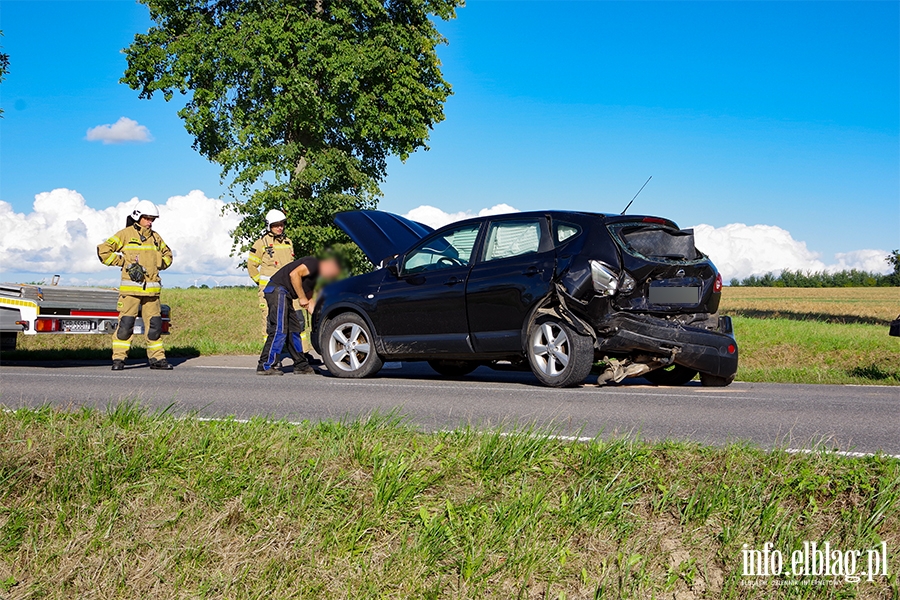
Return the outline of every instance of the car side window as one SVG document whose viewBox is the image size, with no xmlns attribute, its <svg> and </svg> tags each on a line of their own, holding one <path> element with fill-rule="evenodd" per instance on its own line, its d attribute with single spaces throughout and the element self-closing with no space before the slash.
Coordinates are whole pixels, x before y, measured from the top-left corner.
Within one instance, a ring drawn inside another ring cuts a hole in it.
<svg viewBox="0 0 900 600">
<path fill-rule="evenodd" d="M 445 268 L 469 265 L 473 249 L 478 236 L 480 225 L 467 225 L 428 239 L 421 245 L 407 254 L 402 270 L 403 274 L 409 274 Z"/>
<path fill-rule="evenodd" d="M 555 241 L 557 245 L 561 244 L 570 238 L 575 236 L 581 231 L 579 226 L 562 222 L 556 222 L 554 225 L 554 229 Z"/>
<path fill-rule="evenodd" d="M 541 244 L 541 226 L 538 219 L 496 222 L 491 225 L 487 238 L 484 261 L 489 261 L 539 252 Z"/>
</svg>

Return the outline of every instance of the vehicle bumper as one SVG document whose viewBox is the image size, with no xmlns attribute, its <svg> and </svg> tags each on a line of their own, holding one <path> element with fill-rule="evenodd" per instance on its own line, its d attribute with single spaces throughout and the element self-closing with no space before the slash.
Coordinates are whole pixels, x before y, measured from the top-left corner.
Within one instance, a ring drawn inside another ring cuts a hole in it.
<svg viewBox="0 0 900 600">
<path fill-rule="evenodd" d="M 645 352 L 651 354 L 669 354 L 676 350 L 674 363 L 705 373 L 721 377 L 731 377 L 738 371 L 738 349 L 729 317 L 719 317 L 719 330 L 715 331 L 680 325 L 666 320 L 644 315 L 633 315 L 617 313 L 610 316 L 597 326 L 598 339 L 595 347 L 600 352 L 616 353 L 621 352 Z"/>
</svg>

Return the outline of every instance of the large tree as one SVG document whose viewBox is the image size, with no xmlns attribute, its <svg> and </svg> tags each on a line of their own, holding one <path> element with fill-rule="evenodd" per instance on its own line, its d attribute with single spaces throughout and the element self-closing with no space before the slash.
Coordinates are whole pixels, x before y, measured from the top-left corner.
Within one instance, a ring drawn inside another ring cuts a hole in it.
<svg viewBox="0 0 900 600">
<path fill-rule="evenodd" d="M 158 92 L 169 102 L 177 92 L 189 98 L 179 113 L 198 151 L 221 167 L 243 220 L 234 234 L 236 243 L 243 246 L 263 229 L 262 215 L 272 207 L 282 208 L 289 216 L 289 231 L 300 253 L 313 253 L 330 246 L 339 250 L 348 241 L 332 224 L 332 215 L 342 210 L 374 207 L 380 194 L 379 185 L 386 175 L 386 159 L 392 154 L 403 160 L 426 144 L 432 126 L 444 119 L 443 104 L 452 91 L 441 72 L 436 47 L 446 41 L 434 26 L 433 19 L 451 19 L 464 0 L 143 0 L 155 25 L 126 48 L 128 67 L 122 80 L 146 99 Z"/>
</svg>

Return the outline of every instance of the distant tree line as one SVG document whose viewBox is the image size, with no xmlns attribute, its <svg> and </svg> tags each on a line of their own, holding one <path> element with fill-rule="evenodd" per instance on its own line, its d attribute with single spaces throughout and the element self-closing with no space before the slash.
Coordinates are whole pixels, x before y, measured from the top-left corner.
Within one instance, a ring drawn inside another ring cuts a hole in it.
<svg viewBox="0 0 900 600">
<path fill-rule="evenodd" d="M 895 250 L 885 259 L 893 268 L 893 273 L 887 274 L 873 273 L 855 269 L 838 271 L 833 273 L 821 272 L 809 272 L 786 270 L 777 275 L 771 272 L 761 276 L 754 275 L 743 279 L 734 278 L 730 282 L 730 286 L 755 287 L 787 287 L 810 288 L 853 287 L 883 287 L 900 286 L 900 251 Z"/>
</svg>

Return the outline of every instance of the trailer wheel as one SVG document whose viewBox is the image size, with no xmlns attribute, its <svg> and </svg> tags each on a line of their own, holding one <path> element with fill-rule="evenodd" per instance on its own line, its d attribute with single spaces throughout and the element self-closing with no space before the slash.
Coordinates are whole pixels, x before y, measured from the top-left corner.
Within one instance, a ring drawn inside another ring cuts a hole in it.
<svg viewBox="0 0 900 600">
<path fill-rule="evenodd" d="M 0 351 L 7 352 L 15 351 L 17 342 L 17 333 L 13 332 L 0 332 Z"/>
</svg>

